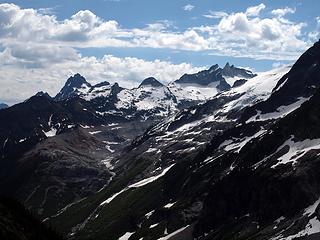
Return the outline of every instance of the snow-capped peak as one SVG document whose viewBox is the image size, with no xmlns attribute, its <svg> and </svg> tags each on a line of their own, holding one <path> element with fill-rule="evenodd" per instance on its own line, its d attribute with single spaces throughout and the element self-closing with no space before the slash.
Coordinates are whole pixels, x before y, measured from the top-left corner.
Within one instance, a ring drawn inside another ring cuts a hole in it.
<svg viewBox="0 0 320 240">
<path fill-rule="evenodd" d="M 171 113 L 177 110 L 177 102 L 175 97 L 169 89 L 165 85 L 160 86 L 158 85 L 154 86 L 149 84 L 140 86 L 138 88 L 130 89 L 124 89 L 117 94 L 118 101 L 115 106 L 119 109 L 136 109 L 136 111 L 147 111 L 157 116 L 167 116 Z"/>
<path fill-rule="evenodd" d="M 243 68 L 239 68 L 234 66 L 235 65 L 231 65 L 227 62 L 223 69 L 221 71 L 222 75 L 225 76 L 234 77 L 236 76 L 241 77 L 246 79 L 255 77 L 257 74 L 252 73 L 251 71 Z"/>
<path fill-rule="evenodd" d="M 243 84 L 249 79 L 253 78 L 254 77 L 258 75 L 251 72 L 252 71 L 243 68 L 239 68 L 234 66 L 235 65 L 231 65 L 227 62 L 223 69 L 221 69 L 221 73 L 223 77 L 228 84 L 233 87 L 237 87 L 242 85 Z"/>
<path fill-rule="evenodd" d="M 221 69 L 217 64 L 215 65 L 214 65 L 210 68 L 208 70 L 204 70 L 194 74 L 185 74 L 179 79 L 175 81 L 175 83 L 182 84 L 195 84 L 199 85 L 206 86 L 215 82 L 219 82 L 223 81 L 223 78 L 221 73 Z"/>
<path fill-rule="evenodd" d="M 85 78 L 78 73 L 73 76 L 69 77 L 63 88 L 61 90 L 55 97 L 55 100 L 59 100 L 58 101 L 67 99 L 76 95 L 78 95 L 81 93 L 87 92 L 91 87 L 90 83 L 87 82 Z"/>
</svg>

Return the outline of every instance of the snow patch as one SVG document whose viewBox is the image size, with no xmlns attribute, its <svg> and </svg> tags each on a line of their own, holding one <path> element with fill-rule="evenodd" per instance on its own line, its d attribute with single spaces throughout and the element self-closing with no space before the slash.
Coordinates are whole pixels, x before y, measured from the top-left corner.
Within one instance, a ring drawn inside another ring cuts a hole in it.
<svg viewBox="0 0 320 240">
<path fill-rule="evenodd" d="M 291 240 L 295 239 L 299 237 L 307 236 L 312 234 L 319 233 L 320 231 L 320 222 L 317 218 L 316 216 L 309 220 L 309 221 L 305 227 L 306 228 L 302 230 L 296 234 L 290 236 L 284 237 L 283 236 L 283 235 L 278 236 L 272 239 L 273 240 Z"/>
<path fill-rule="evenodd" d="M 290 70 L 291 66 L 286 66 L 280 68 L 258 74 L 256 77 L 252 78 L 242 85 L 236 88 L 233 88 L 229 91 L 222 93 L 222 96 L 226 96 L 243 95 L 238 98 L 226 104 L 221 111 L 222 112 L 226 113 L 233 109 L 240 109 L 246 106 L 249 106 L 254 104 L 257 102 L 265 100 L 269 97 L 271 93 L 273 88 L 275 87 L 277 83 L 283 76 L 286 73 Z"/>
<path fill-rule="evenodd" d="M 100 206 L 110 203 L 112 200 L 122 193 L 128 190 L 129 189 L 134 188 L 138 188 L 146 185 L 150 183 L 155 181 L 165 175 L 175 164 L 173 164 L 163 170 L 161 174 L 144 179 L 128 186 L 120 191 L 116 193 L 100 204 Z"/>
<path fill-rule="evenodd" d="M 117 95 L 118 99 L 116 106 L 119 109 L 125 109 L 134 108 L 140 111 L 145 111 L 159 109 L 159 111 L 154 114 L 160 116 L 165 116 L 173 112 L 177 111 L 176 104 L 175 100 L 170 91 L 166 86 L 160 87 L 155 87 L 148 85 L 142 86 L 138 88 L 130 89 L 124 89 Z"/>
<path fill-rule="evenodd" d="M 155 227 L 159 225 L 159 223 L 155 223 L 157 224 L 154 224 L 149 227 L 150 229 Z"/>
<path fill-rule="evenodd" d="M 239 153 L 244 146 L 253 139 L 259 137 L 263 135 L 268 131 L 266 130 L 260 130 L 260 131 L 256 133 L 252 136 L 246 137 L 239 140 L 240 139 L 232 139 L 226 140 L 222 143 L 220 144 L 219 148 L 222 149 L 222 148 L 226 151 L 236 150 L 237 153 Z"/>
<path fill-rule="evenodd" d="M 5 141 L 4 140 L 3 149 L 4 149 L 9 139 L 7 137 Z"/>
<path fill-rule="evenodd" d="M 114 153 L 116 151 L 112 149 L 110 149 L 112 148 L 108 145 L 105 146 L 105 147 L 109 152 Z"/>
<path fill-rule="evenodd" d="M 274 221 L 275 223 L 275 227 L 274 225 L 273 229 L 277 229 L 278 228 L 278 224 L 282 221 L 285 220 L 285 217 L 282 216 L 280 217 Z"/>
<path fill-rule="evenodd" d="M 147 153 L 154 152 L 158 150 L 157 148 L 150 148 L 145 152 Z"/>
<path fill-rule="evenodd" d="M 91 131 L 93 132 L 89 132 L 89 134 L 93 135 L 103 132 L 101 131 Z"/>
<path fill-rule="evenodd" d="M 283 83 L 282 83 L 275 89 L 272 91 L 274 92 L 278 91 L 281 87 L 282 88 L 283 85 L 287 82 L 288 78 L 286 78 L 284 82 L 283 80 Z"/>
<path fill-rule="evenodd" d="M 164 206 L 164 208 L 170 209 L 168 208 L 170 208 L 177 203 L 175 202 L 171 203 L 169 203 Z"/>
<path fill-rule="evenodd" d="M 181 228 L 175 231 L 164 237 L 159 238 L 158 240 L 168 240 L 172 237 L 183 231 L 190 226 L 188 225 L 186 226 Z"/>
<path fill-rule="evenodd" d="M 122 236 L 117 240 L 127 240 L 136 232 L 127 232 Z"/>
<path fill-rule="evenodd" d="M 82 128 L 87 129 L 91 128 L 91 126 L 85 125 L 81 125 L 80 123 L 80 125 Z"/>
<path fill-rule="evenodd" d="M 135 188 L 144 186 L 150 183 L 155 181 L 165 175 L 175 164 L 173 164 L 163 170 L 161 174 L 147 178 L 140 181 L 136 183 L 130 185 L 129 188 Z"/>
<path fill-rule="evenodd" d="M 51 114 L 48 121 L 48 126 L 51 127 L 52 122 L 52 118 L 53 114 Z"/>
<path fill-rule="evenodd" d="M 254 121 L 263 121 L 280 118 L 284 117 L 298 108 L 305 102 L 309 100 L 310 98 L 299 97 L 297 101 L 289 105 L 285 106 L 284 105 L 277 108 L 278 109 L 274 112 L 269 113 L 261 114 L 261 111 L 258 111 L 256 115 L 247 120 L 246 123 L 248 123 Z"/>
<path fill-rule="evenodd" d="M 112 170 L 113 169 L 113 165 L 111 164 L 112 158 L 113 157 L 107 157 L 107 158 L 101 161 L 108 169 Z"/>
<path fill-rule="evenodd" d="M 183 101 L 187 100 L 192 101 L 204 101 L 209 99 L 213 97 L 219 93 L 219 91 L 217 88 L 219 82 L 215 82 L 208 85 L 209 86 L 204 86 L 197 84 L 181 83 L 181 84 L 174 82 L 170 83 L 169 83 L 168 87 L 170 90 L 176 97 L 178 101 Z"/>
<path fill-rule="evenodd" d="M 149 219 L 155 211 L 156 210 L 153 210 L 151 211 L 146 214 L 145 215 L 146 219 Z"/>
<path fill-rule="evenodd" d="M 313 214 L 313 212 L 314 214 L 317 207 L 320 203 L 320 197 L 315 203 L 306 208 L 303 215 L 305 215 L 309 216 Z"/>
<path fill-rule="evenodd" d="M 107 204 L 108 204 L 119 195 L 129 189 L 130 188 L 126 188 L 124 189 L 123 189 L 119 192 L 118 192 L 110 197 L 106 200 L 101 203 L 100 206 Z"/>
<path fill-rule="evenodd" d="M 289 147 L 289 148 L 288 152 L 283 155 L 279 158 L 277 163 L 271 166 L 271 168 L 275 168 L 280 165 L 283 164 L 291 163 L 294 165 L 298 159 L 302 157 L 309 151 L 315 149 L 320 149 L 320 139 L 311 139 L 313 140 L 307 139 L 300 142 L 294 142 L 293 140 L 294 136 L 291 136 L 291 138 L 285 141 L 277 150 L 273 155 L 277 153 L 283 148 L 287 146 Z"/>
<path fill-rule="evenodd" d="M 46 136 L 47 137 L 52 137 L 56 136 L 57 130 L 53 128 L 50 129 L 50 130 L 46 132 L 46 131 L 43 130 L 43 132 Z"/>
</svg>

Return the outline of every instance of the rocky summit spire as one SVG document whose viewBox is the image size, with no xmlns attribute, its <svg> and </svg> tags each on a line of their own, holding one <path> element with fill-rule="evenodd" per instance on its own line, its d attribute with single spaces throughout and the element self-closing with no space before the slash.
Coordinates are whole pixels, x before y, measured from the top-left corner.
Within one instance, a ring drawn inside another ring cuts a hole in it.
<svg viewBox="0 0 320 240">
<path fill-rule="evenodd" d="M 229 69 L 231 67 L 229 63 L 230 62 L 227 62 L 223 69 Z M 232 66 L 233 66 L 233 65 L 232 64 Z"/>
<path fill-rule="evenodd" d="M 153 77 L 149 77 L 149 78 L 144 79 L 140 85 L 139 84 L 139 88 L 143 86 L 161 87 L 164 85 L 161 83 Z"/>
<path fill-rule="evenodd" d="M 55 96 L 55 100 L 60 101 L 60 100 L 64 100 L 71 97 L 78 94 L 76 93 L 82 88 L 91 88 L 91 85 L 87 82 L 85 78 L 78 73 L 77 73 L 73 76 L 69 77 L 64 86 L 59 93 Z"/>
<path fill-rule="evenodd" d="M 256 76 L 257 75 L 251 72 L 252 71 L 243 68 L 235 67 L 234 65 L 230 65 L 228 61 L 224 67 L 221 72 L 223 76 L 231 77 L 235 77 L 235 76 L 244 78 L 246 79 L 251 78 Z"/>
<path fill-rule="evenodd" d="M 78 73 L 77 73 L 73 76 L 68 78 L 67 82 L 66 82 L 65 86 L 72 87 L 79 87 L 83 84 L 89 85 L 87 84 L 89 84 L 83 76 Z"/>
</svg>

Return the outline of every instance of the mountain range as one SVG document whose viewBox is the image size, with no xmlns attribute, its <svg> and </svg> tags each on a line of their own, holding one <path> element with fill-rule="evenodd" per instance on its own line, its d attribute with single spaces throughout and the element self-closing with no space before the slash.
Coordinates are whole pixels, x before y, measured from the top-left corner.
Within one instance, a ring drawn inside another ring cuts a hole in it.
<svg viewBox="0 0 320 240">
<path fill-rule="evenodd" d="M 80 73 L 70 77 L 56 97 L 51 97 L 46 93 L 40 92 L 23 102 L 0 111 L 0 174 L 1 194 L 11 196 L 18 200 L 42 222 L 52 227 L 68 239 L 172 240 L 259 239 L 287 240 L 292 239 L 318 239 L 320 235 L 320 180 L 319 176 L 320 152 L 320 112 L 318 107 L 320 102 L 320 42 L 316 42 L 291 66 L 286 66 L 257 74 L 243 68 L 236 67 L 228 63 L 222 68 L 216 65 L 195 74 L 185 74 L 180 78 L 166 85 L 151 77 L 143 80 L 137 88 L 129 89 L 105 81 L 92 86 Z"/>
</svg>

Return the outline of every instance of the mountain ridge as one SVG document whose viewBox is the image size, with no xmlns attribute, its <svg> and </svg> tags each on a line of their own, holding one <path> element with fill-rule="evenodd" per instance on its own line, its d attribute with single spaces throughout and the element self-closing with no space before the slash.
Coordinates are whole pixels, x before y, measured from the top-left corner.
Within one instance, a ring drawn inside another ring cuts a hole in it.
<svg viewBox="0 0 320 240">
<path fill-rule="evenodd" d="M 220 82 L 218 85 L 218 89 L 222 91 L 230 89 L 230 86 L 223 79 L 224 76 L 233 77 L 239 77 L 238 80 L 251 78 L 257 75 L 250 71 L 242 68 L 238 68 L 233 65 L 230 66 L 227 62 L 224 68 L 220 68 L 218 64 L 211 66 L 208 70 L 204 70 L 197 73 L 191 74 L 185 74 L 179 79 L 172 82 L 175 83 L 191 83 L 205 86 L 215 82 Z M 107 81 L 93 85 L 89 84 L 84 77 L 78 73 L 73 76 L 69 77 L 61 91 L 57 94 L 55 98 L 57 101 L 61 100 L 65 100 L 76 95 L 82 96 L 87 91 L 92 91 L 98 87 L 107 86 L 112 85 Z M 163 84 L 153 77 L 148 77 L 141 82 L 139 86 L 140 87 L 144 85 L 150 85 L 154 87 L 159 87 L 164 86 Z"/>
</svg>

